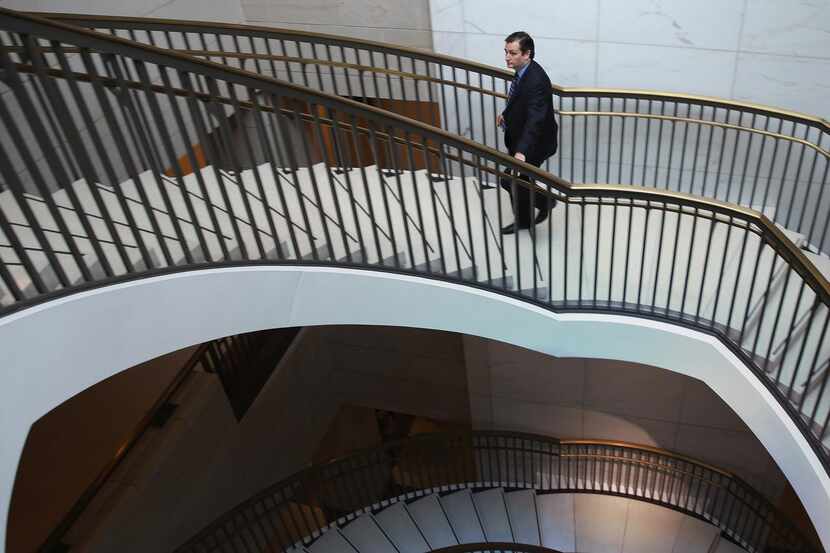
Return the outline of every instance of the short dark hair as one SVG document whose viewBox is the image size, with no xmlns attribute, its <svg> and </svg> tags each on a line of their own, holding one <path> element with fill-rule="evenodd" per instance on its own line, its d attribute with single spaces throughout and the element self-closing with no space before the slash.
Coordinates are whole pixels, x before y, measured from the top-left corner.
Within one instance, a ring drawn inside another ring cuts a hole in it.
<svg viewBox="0 0 830 553">
<path fill-rule="evenodd" d="M 505 40 L 506 43 L 514 42 L 518 42 L 520 50 L 523 54 L 529 52 L 530 58 L 533 59 L 535 54 L 535 46 L 532 37 L 527 33 L 523 31 L 516 31 L 507 36 Z"/>
</svg>

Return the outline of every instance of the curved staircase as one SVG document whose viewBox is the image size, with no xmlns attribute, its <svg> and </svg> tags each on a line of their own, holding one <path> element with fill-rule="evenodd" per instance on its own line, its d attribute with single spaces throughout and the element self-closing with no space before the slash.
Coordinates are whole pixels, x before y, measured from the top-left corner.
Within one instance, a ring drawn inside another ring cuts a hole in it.
<svg viewBox="0 0 830 553">
<path fill-rule="evenodd" d="M 563 552 L 613 550 L 622 552 L 669 551 L 676 553 L 731 553 L 745 550 L 721 537 L 717 528 L 700 520 L 671 510 L 624 498 L 589 494 L 538 494 L 531 490 L 508 491 L 503 488 L 488 488 L 478 491 L 468 489 L 428 495 L 411 502 L 398 502 L 374 512 L 364 514 L 342 526 L 335 525 L 310 544 L 295 551 L 313 553 L 422 553 L 459 544 L 486 542 L 502 542 L 537 545 Z"/>
<path fill-rule="evenodd" d="M 758 207 L 765 213 L 678 193 L 620 185 L 575 185 L 520 163 L 489 147 L 486 129 L 481 144 L 377 108 L 234 68 L 200 61 L 193 56 L 221 58 L 228 52 L 190 45 L 187 54 L 172 52 L 0 9 L 0 120 L 3 139 L 0 143 L 0 315 L 78 290 L 171 271 L 240 264 L 319 264 L 410 273 L 462 283 L 521 298 L 552 310 L 618 313 L 666 321 L 716 335 L 749 366 L 786 409 L 827 469 L 830 465 L 830 362 L 828 258 L 820 254 L 825 238 L 812 219 L 801 234 L 770 222 L 791 220 L 791 208 L 782 219 L 781 204 L 768 205 L 766 193 Z M 507 170 L 527 172 L 556 203 L 550 218 L 533 232 L 504 237 L 498 230 L 512 220 L 509 195 L 495 184 Z M 414 54 L 411 63 L 416 99 L 426 94 L 437 77 L 417 74 Z M 492 72 L 493 103 L 499 96 L 496 72 Z M 308 66 L 300 47 L 292 64 Z M 456 92 L 464 83 L 438 79 Z M 407 84 L 387 87 L 406 97 Z M 809 151 L 823 152 L 823 134 Z M 255 51 L 234 59 L 259 60 Z M 333 72 L 329 84 L 337 91 L 338 76 Z"/>
<path fill-rule="evenodd" d="M 561 551 L 683 551 L 691 553 L 777 550 L 793 552 L 812 549 L 769 503 L 740 480 L 716 468 L 665 451 L 619 443 L 588 441 L 568 441 L 526 434 L 493 431 L 464 434 L 423 434 L 310 467 L 269 487 L 229 511 L 175 551 L 182 553 L 232 552 L 319 553 L 420 553 L 462 544 L 497 542 L 537 545 Z"/>
</svg>

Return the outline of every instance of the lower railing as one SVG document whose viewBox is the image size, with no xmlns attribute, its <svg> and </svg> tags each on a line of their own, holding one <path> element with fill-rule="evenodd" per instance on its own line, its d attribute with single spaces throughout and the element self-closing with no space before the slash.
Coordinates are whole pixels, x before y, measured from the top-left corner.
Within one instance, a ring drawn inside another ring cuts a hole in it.
<svg viewBox="0 0 830 553">
<path fill-rule="evenodd" d="M 268 488 L 231 510 L 178 549 L 177 553 L 203 553 L 211 551 L 258 553 L 267 551 L 285 552 L 314 541 L 326 528 L 352 520 L 364 513 L 381 510 L 393 503 L 449 490 L 497 488 L 533 490 L 537 493 L 589 493 L 614 495 L 653 503 L 705 521 L 721 529 L 722 536 L 752 553 L 774 547 L 779 551 L 797 552 L 813 550 L 806 540 L 763 496 L 732 474 L 697 461 L 663 450 L 615 442 L 558 439 L 510 432 L 475 432 L 466 434 L 434 434 L 422 435 L 361 452 L 326 464 L 308 468 Z"/>
<path fill-rule="evenodd" d="M 530 544 L 513 543 L 505 542 L 481 542 L 479 543 L 469 543 L 437 549 L 433 549 L 430 553 L 562 553 L 558 550 Z"/>
</svg>

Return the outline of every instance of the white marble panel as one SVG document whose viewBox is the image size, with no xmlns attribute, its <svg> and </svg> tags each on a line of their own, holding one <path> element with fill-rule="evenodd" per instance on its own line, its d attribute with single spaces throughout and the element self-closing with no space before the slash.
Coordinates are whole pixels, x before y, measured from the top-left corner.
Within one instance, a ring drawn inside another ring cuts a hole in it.
<svg viewBox="0 0 830 553">
<path fill-rule="evenodd" d="M 492 401 L 490 396 L 479 395 L 475 394 L 470 394 L 469 398 L 470 408 L 471 425 L 474 430 L 488 430 L 496 428 L 493 424 L 492 417 Z"/>
<path fill-rule="evenodd" d="M 337 10 L 333 9 L 330 0 L 281 1 L 276 0 L 267 1 L 269 20 L 274 21 L 297 23 L 334 24 L 339 23 Z M 249 1 L 244 1 L 245 5 Z"/>
<path fill-rule="evenodd" d="M 157 8 L 145 14 L 149 17 L 153 17 L 169 19 L 193 19 L 232 23 L 239 23 L 245 18 L 240 4 L 236 2 L 229 2 L 222 0 L 205 0 L 197 2 L 190 0 L 177 0 L 170 3 L 163 3 Z"/>
<path fill-rule="evenodd" d="M 267 6 L 267 16 L 269 20 L 296 24 L 353 26 L 378 29 L 389 28 L 400 28 L 414 30 L 430 30 L 430 15 L 427 0 L 367 0 L 333 3 L 329 0 L 311 0 L 302 2 L 279 0 L 266 1 L 262 0 L 245 0 L 242 8 L 247 12 L 249 6 Z"/>
<path fill-rule="evenodd" d="M 472 32 L 498 35 L 502 38 L 517 30 L 522 30 L 530 34 L 535 39 L 543 37 L 588 40 L 597 40 L 597 2 L 571 2 L 567 0 L 552 0 L 520 3 L 513 7 L 503 1 L 495 0 L 465 0 L 463 14 L 467 32 Z"/>
<path fill-rule="evenodd" d="M 5 8 L 21 10 L 76 13 L 81 14 L 101 14 L 135 16 L 145 15 L 164 4 L 164 0 L 141 0 L 134 2 L 110 2 L 106 0 L 8 0 L 0 3 Z"/>
<path fill-rule="evenodd" d="M 729 98 L 734 73 L 736 53 L 727 52 L 656 46 L 648 46 L 611 43 L 600 43 L 598 51 L 598 87 L 645 89 L 704 95 Z"/>
<path fill-rule="evenodd" d="M 517 400 L 492 397 L 493 427 L 499 429 L 534 433 L 562 438 L 576 438 L 582 436 L 582 409 L 516 401 Z"/>
<path fill-rule="evenodd" d="M 382 41 L 392 45 L 397 45 L 428 50 L 432 50 L 432 34 L 429 30 L 421 29 L 410 29 L 384 28 L 381 35 Z M 380 37 L 374 40 L 381 40 Z"/>
<path fill-rule="evenodd" d="M 731 50 L 735 50 L 738 46 L 740 25 L 744 0 L 701 0 L 694 3 L 682 0 L 630 0 L 626 2 L 615 0 L 600 0 L 599 40 L 603 41 Z"/>
<path fill-rule="evenodd" d="M 826 118 L 830 117 L 830 109 L 827 99 L 830 94 L 830 59 L 825 60 L 741 53 L 738 57 L 734 89 L 734 98 L 740 100 L 768 105 Z"/>
<path fill-rule="evenodd" d="M 679 421 L 682 394 L 685 377 L 662 369 L 639 364 L 614 361 L 588 359 L 586 363 L 587 370 L 585 386 L 585 406 L 624 415 L 674 422 Z M 661 390 L 658 395 L 653 392 L 657 389 Z"/>
<path fill-rule="evenodd" d="M 758 475 L 767 473 L 769 462 L 769 455 L 763 447 L 751 433 L 693 426 L 681 425 L 678 430 L 677 441 L 674 450 L 720 467 L 727 467 L 740 470 L 745 474 L 750 473 Z"/>
<path fill-rule="evenodd" d="M 704 382 L 694 379 L 686 380 L 680 421 L 682 423 L 715 427 L 729 430 L 746 431 L 746 426 L 730 407 L 723 402 Z"/>
<path fill-rule="evenodd" d="M 492 393 L 495 396 L 542 403 L 577 406 L 581 404 L 583 396 L 584 370 L 585 359 L 558 359 L 549 357 L 538 362 L 529 362 L 495 365 L 490 368 Z"/>
<path fill-rule="evenodd" d="M 339 23 L 343 25 L 353 25 L 373 27 L 414 29 L 423 30 L 430 30 L 430 12 L 428 0 L 366 0 L 342 2 L 335 2 L 336 9 L 332 9 L 332 1 L 327 2 L 329 11 L 335 13 Z"/>
<path fill-rule="evenodd" d="M 486 356 L 487 361 L 490 365 L 503 364 L 536 363 L 541 362 L 551 357 L 546 355 L 507 343 L 494 340 L 486 340 L 486 347 L 487 349 Z"/>
<path fill-rule="evenodd" d="M 444 54 L 455 57 L 463 58 L 467 58 L 466 49 L 466 36 L 460 32 L 455 32 L 435 31 L 432 33 L 433 49 L 436 53 Z"/>
<path fill-rule="evenodd" d="M 684 516 L 671 553 L 697 553 L 703 551 L 709 551 L 714 542 L 719 537 L 719 531 L 717 527 L 695 518 Z"/>
<path fill-rule="evenodd" d="M 622 548 L 628 510 L 630 501 L 623 498 L 590 494 L 575 494 L 574 498 L 576 547 L 576 551 L 596 553 L 621 553 Z"/>
<path fill-rule="evenodd" d="M 626 416 L 591 410 L 584 410 L 584 435 L 586 439 L 597 439 L 616 440 L 669 449 L 673 449 L 677 425 L 672 423 L 650 419 Z"/>
<path fill-rule="evenodd" d="M 431 0 L 429 3 L 431 27 L 432 31 L 444 31 L 458 33 L 462 30 L 464 18 L 463 14 L 464 10 L 464 5 L 463 0 Z"/>
<path fill-rule="evenodd" d="M 830 0 L 821 0 L 785 3 L 778 0 L 748 0 L 741 43 L 741 49 L 745 51 L 772 53 L 796 56 L 808 56 L 830 58 Z"/>
<path fill-rule="evenodd" d="M 626 553 L 664 553 L 672 550 L 684 519 L 689 518 L 678 512 L 662 507 L 639 501 L 630 501 L 622 551 Z"/>
<path fill-rule="evenodd" d="M 537 53 L 535 59 L 546 71 L 553 84 L 563 86 L 593 86 L 597 51 L 596 44 L 581 41 L 540 38 L 535 40 Z M 505 68 L 503 52 L 503 36 L 475 34 L 469 32 L 465 34 L 466 56 L 472 60 L 499 68 Z"/>
</svg>

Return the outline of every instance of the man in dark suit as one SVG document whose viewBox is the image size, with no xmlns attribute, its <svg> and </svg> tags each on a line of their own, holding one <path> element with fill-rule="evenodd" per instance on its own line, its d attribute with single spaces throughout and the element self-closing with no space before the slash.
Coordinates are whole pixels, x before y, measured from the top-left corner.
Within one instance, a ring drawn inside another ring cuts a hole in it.
<svg viewBox="0 0 830 553">
<path fill-rule="evenodd" d="M 504 141 L 509 153 L 517 159 L 538 167 L 557 150 L 558 127 L 555 119 L 552 98 L 551 82 L 543 68 L 534 61 L 535 49 L 533 40 L 526 32 L 511 33 L 505 40 L 505 61 L 508 67 L 514 69 L 516 74 L 511 84 L 506 107 L 497 118 L 497 124 L 504 130 Z M 514 201 L 514 178 L 503 177 L 500 185 L 510 193 L 514 212 L 514 223 L 502 228 L 502 233 L 511 234 L 520 229 L 528 229 L 546 219 L 553 205 L 546 194 L 538 193 L 534 195 L 535 206 L 539 211 L 534 218 L 531 207 L 531 192 L 516 181 Z M 521 174 L 517 178 L 532 182 L 528 176 Z"/>
</svg>

